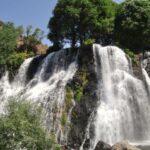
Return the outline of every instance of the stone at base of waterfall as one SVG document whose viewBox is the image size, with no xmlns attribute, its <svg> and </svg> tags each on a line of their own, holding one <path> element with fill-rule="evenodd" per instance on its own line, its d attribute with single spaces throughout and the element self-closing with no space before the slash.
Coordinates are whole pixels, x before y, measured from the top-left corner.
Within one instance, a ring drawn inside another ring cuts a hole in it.
<svg viewBox="0 0 150 150">
<path fill-rule="evenodd" d="M 142 150 L 138 148 L 129 144 L 127 141 L 122 141 L 124 142 L 115 143 L 117 144 L 113 145 L 111 150 Z"/>
<path fill-rule="evenodd" d="M 111 147 L 110 145 L 105 143 L 101 141 L 100 140 L 96 146 L 95 150 L 142 150 L 136 147 L 131 145 L 126 141 L 121 142 L 117 143 Z"/>
<path fill-rule="evenodd" d="M 96 146 L 95 150 L 111 150 L 111 146 L 110 145 L 105 143 L 101 141 L 100 140 Z"/>
</svg>

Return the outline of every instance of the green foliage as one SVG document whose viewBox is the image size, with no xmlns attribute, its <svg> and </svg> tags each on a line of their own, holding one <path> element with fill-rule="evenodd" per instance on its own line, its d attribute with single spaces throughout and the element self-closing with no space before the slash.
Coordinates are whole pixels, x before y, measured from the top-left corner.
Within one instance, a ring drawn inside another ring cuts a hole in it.
<svg viewBox="0 0 150 150">
<path fill-rule="evenodd" d="M 32 28 L 32 26 L 28 26 L 26 30 L 24 30 L 22 26 L 16 27 L 15 27 L 13 23 L 7 22 L 9 23 L 1 23 L 0 28 L 0 65 L 3 69 L 4 67 L 4 71 L 9 71 L 10 78 L 11 77 L 13 77 L 17 71 L 20 66 L 26 58 L 30 57 L 35 55 L 36 51 L 36 46 L 37 44 L 41 44 L 41 41 L 44 36 L 43 35 L 43 31 L 42 31 L 38 28 L 37 27 L 34 31 Z"/>
<path fill-rule="evenodd" d="M 87 85 L 89 81 L 88 78 L 88 74 L 85 68 L 84 69 L 78 72 L 77 72 L 79 80 L 80 80 L 80 84 L 76 83 L 78 84 L 75 84 L 74 89 L 74 97 L 76 101 L 77 99 L 77 102 L 80 102 L 82 97 L 84 94 L 84 90 Z"/>
<path fill-rule="evenodd" d="M 131 58 L 133 64 L 137 65 L 136 55 L 135 54 L 132 50 L 126 49 L 124 50 L 127 55 Z"/>
<path fill-rule="evenodd" d="M 115 21 L 115 33 L 117 41 L 124 47 L 127 48 L 134 50 L 141 50 L 146 49 L 149 47 L 150 41 L 150 1 L 148 0 L 127 0 L 121 4 L 120 5 L 118 8 Z"/>
<path fill-rule="evenodd" d="M 6 60 L 6 68 L 8 72 L 9 70 L 10 75 L 13 77 L 20 66 L 24 61 L 26 59 L 30 57 L 32 57 L 35 55 L 31 52 L 29 53 L 23 52 L 14 52 L 8 56 Z"/>
<path fill-rule="evenodd" d="M 83 87 L 78 85 L 76 85 L 75 88 L 75 100 L 77 100 L 77 102 L 81 102 L 80 101 L 83 95 Z"/>
<path fill-rule="evenodd" d="M 88 39 L 84 41 L 84 45 L 91 45 L 95 43 L 95 40 L 93 39 Z"/>
<path fill-rule="evenodd" d="M 78 42 L 81 46 L 87 39 L 94 39 L 97 41 L 105 41 L 102 39 L 105 39 L 107 35 L 112 35 L 113 31 L 114 22 L 115 8 L 116 7 L 115 3 L 111 0 L 81 0 L 59 0 L 53 12 L 54 16 L 51 18 L 48 26 L 50 30 L 48 37 L 53 43 L 55 47 L 62 47 L 64 43 L 68 42 L 71 43 L 73 49 L 75 47 Z"/>
<path fill-rule="evenodd" d="M 6 64 L 6 59 L 7 61 L 8 56 L 12 54 L 16 48 L 17 44 L 16 42 L 18 37 L 20 34 L 20 27 L 19 29 L 14 27 L 15 26 L 11 23 L 7 23 L 1 27 L 3 28 L 1 29 L 0 30 L 0 65 L 2 65 Z"/>
<path fill-rule="evenodd" d="M 70 88 L 72 87 L 67 86 L 66 89 L 66 95 L 65 99 L 66 111 L 68 112 L 72 105 L 73 93 L 72 89 Z"/>
<path fill-rule="evenodd" d="M 54 150 L 61 150 L 61 148 L 59 144 L 57 144 L 56 143 L 55 148 Z"/>
<path fill-rule="evenodd" d="M 61 118 L 61 125 L 64 126 L 66 125 L 67 120 L 67 116 L 66 112 L 63 112 Z"/>
<path fill-rule="evenodd" d="M 33 30 L 33 28 L 31 25 L 27 27 L 25 31 L 24 40 L 24 45 L 22 47 L 24 51 L 26 51 L 31 52 L 29 51 L 35 52 L 34 49 L 35 51 L 35 47 L 37 44 L 41 44 L 41 40 L 42 40 L 44 36 L 44 32 L 38 28 L 37 28 Z"/>
<path fill-rule="evenodd" d="M 31 106 L 31 104 L 27 102 L 18 101 L 10 101 L 8 105 L 7 106 L 7 110 L 6 114 L 1 116 L 0 119 L 0 149 L 10 150 L 13 149 L 20 150 L 18 149 L 38 150 L 46 150 L 51 149 L 51 142 L 45 131 L 43 129 L 40 121 L 41 117 L 41 113 L 42 109 L 40 107 L 36 106 Z"/>
<path fill-rule="evenodd" d="M 14 68 L 15 70 L 19 68 L 19 67 L 27 57 L 27 54 L 22 52 L 23 53 L 19 53 L 15 52 L 10 55 L 8 57 L 6 62 L 7 66 L 7 70 L 12 71 L 13 71 Z"/>
<path fill-rule="evenodd" d="M 53 132 L 51 132 L 50 137 L 52 145 L 51 149 L 56 150 L 61 150 L 61 147 L 58 143 L 57 145 L 55 133 Z"/>
</svg>

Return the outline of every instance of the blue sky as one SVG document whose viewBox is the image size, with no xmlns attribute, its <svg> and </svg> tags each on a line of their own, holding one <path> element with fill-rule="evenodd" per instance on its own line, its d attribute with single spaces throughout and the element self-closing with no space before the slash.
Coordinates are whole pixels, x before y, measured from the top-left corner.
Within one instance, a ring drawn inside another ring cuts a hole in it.
<svg viewBox="0 0 150 150">
<path fill-rule="evenodd" d="M 48 32 L 47 25 L 51 15 L 54 7 L 56 3 L 56 0 L 0 0 L 0 20 L 4 21 L 5 22 L 9 21 L 14 22 L 16 26 L 22 25 L 25 27 L 29 25 L 31 25 L 35 28 L 38 27 L 44 31 L 46 35 Z M 45 38 L 43 42 L 47 44 L 49 44 L 51 43 L 47 40 Z M 116 0 L 117 2 L 122 1 L 120 0 Z"/>
</svg>

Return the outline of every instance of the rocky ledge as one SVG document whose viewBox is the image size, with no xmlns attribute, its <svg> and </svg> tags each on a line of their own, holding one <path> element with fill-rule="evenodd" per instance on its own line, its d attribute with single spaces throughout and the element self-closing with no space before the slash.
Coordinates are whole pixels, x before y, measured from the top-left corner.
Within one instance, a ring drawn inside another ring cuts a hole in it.
<svg viewBox="0 0 150 150">
<path fill-rule="evenodd" d="M 116 145 L 111 146 L 105 143 L 100 141 L 97 145 L 95 149 L 96 150 L 142 150 L 138 148 L 129 144 L 127 141 L 120 142 L 115 144 Z"/>
</svg>

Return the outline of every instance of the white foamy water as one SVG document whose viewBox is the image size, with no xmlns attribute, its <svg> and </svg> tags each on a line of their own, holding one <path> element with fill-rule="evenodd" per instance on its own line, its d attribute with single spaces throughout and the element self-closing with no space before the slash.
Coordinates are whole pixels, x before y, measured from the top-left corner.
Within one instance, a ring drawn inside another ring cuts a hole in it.
<svg viewBox="0 0 150 150">
<path fill-rule="evenodd" d="M 57 52 L 49 54 L 46 58 L 45 57 L 40 65 L 39 65 L 37 73 L 35 74 L 33 78 L 30 82 L 26 83 L 27 73 L 27 71 L 33 59 L 34 58 L 30 58 L 26 60 L 25 61 L 21 66 L 17 75 L 12 83 L 9 82 L 8 77 L 8 72 L 0 81 L 0 95 L 1 93 L 0 102 L 0 109 L 1 113 L 4 112 L 5 104 L 11 99 L 18 99 L 27 100 L 33 103 L 36 103 L 40 105 L 44 108 L 43 123 L 48 131 L 51 132 L 55 133 L 56 137 L 56 138 L 60 143 L 65 141 L 67 138 L 65 135 L 63 127 L 61 125 L 61 120 L 62 114 L 64 110 L 65 100 L 65 87 L 68 82 L 72 79 L 77 69 L 76 56 L 72 56 L 68 51 L 62 50 Z M 68 122 L 69 120 L 69 115 L 68 117 Z"/>
<path fill-rule="evenodd" d="M 129 60 L 121 49 L 113 46 L 103 47 L 95 44 L 93 47 L 93 51 L 94 53 L 96 70 L 98 79 L 97 92 L 99 96 L 99 102 L 96 115 L 93 123 L 88 124 L 94 124 L 94 138 L 90 138 L 89 135 L 85 135 L 90 139 L 90 150 L 94 150 L 95 146 L 99 141 L 103 141 L 112 145 L 113 144 L 125 140 L 135 143 L 150 140 L 150 98 L 148 94 L 146 83 L 150 87 L 149 78 L 144 69 L 143 74 L 146 82 L 144 82 L 134 77 L 132 68 Z M 80 149 L 82 150 L 84 143 Z"/>
</svg>

